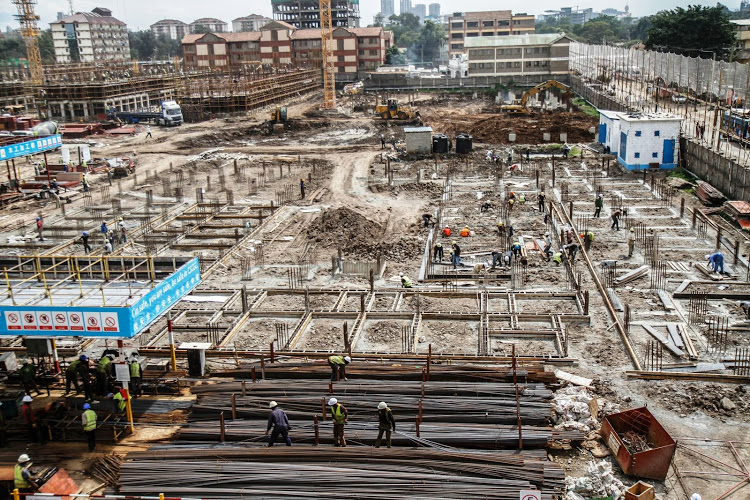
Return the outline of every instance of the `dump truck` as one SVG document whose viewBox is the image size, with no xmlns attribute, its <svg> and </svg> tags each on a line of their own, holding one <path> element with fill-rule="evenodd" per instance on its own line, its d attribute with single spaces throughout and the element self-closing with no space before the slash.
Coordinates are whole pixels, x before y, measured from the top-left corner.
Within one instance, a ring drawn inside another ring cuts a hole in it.
<svg viewBox="0 0 750 500">
<path fill-rule="evenodd" d="M 553 87 L 560 89 L 565 93 L 570 92 L 570 88 L 564 84 L 554 80 L 548 80 L 548 81 L 538 85 L 530 89 L 523 94 L 521 99 L 511 104 L 501 106 L 501 111 L 513 114 L 525 114 L 529 113 L 527 106 L 528 99 L 534 95 Z"/>
<path fill-rule="evenodd" d="M 161 101 L 160 106 L 158 111 L 121 111 L 114 107 L 110 108 L 107 112 L 107 119 L 116 120 L 129 123 L 152 122 L 158 125 L 169 126 L 180 126 L 183 122 L 183 117 L 180 105 L 171 99 L 166 101 Z"/>
<path fill-rule="evenodd" d="M 375 113 L 384 119 L 398 119 L 402 120 L 413 119 L 416 115 L 415 111 L 410 105 L 400 105 L 397 99 L 387 99 L 387 101 L 381 101 L 381 104 L 376 106 Z"/>
</svg>

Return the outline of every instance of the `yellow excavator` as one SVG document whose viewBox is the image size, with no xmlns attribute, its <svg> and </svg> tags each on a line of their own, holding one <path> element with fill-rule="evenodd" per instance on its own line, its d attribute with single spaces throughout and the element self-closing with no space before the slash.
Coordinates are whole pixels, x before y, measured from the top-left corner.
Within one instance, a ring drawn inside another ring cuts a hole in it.
<svg viewBox="0 0 750 500">
<path fill-rule="evenodd" d="M 381 104 L 376 106 L 375 113 L 384 119 L 398 119 L 402 120 L 413 119 L 416 115 L 414 109 L 408 105 L 400 105 L 397 99 L 387 99 L 387 101 L 381 101 Z"/>
<path fill-rule="evenodd" d="M 538 85 L 530 89 L 523 94 L 521 99 L 514 102 L 514 104 L 504 105 L 501 106 L 501 111 L 513 114 L 528 114 L 527 102 L 530 97 L 543 91 L 553 87 L 560 89 L 565 94 L 571 92 L 571 89 L 566 85 L 554 80 L 548 80 L 548 81 Z"/>
</svg>

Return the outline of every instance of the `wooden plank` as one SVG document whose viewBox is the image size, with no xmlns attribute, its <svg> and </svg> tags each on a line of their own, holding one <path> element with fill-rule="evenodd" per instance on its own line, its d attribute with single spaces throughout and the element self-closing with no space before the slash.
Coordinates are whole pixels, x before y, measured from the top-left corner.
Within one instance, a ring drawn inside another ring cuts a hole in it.
<svg viewBox="0 0 750 500">
<path fill-rule="evenodd" d="M 619 298 L 616 294 L 614 290 L 610 288 L 607 288 L 607 293 L 614 309 L 620 312 L 624 311 L 624 308 Z"/>
<path fill-rule="evenodd" d="M 561 380 L 567 381 L 575 385 L 580 386 L 589 387 L 593 381 L 593 379 L 591 379 L 571 374 L 561 370 L 555 370 L 554 372 L 556 377 Z"/>
<path fill-rule="evenodd" d="M 626 371 L 626 376 L 634 378 L 649 380 L 675 380 L 679 379 L 683 380 L 700 381 L 710 381 L 731 383 L 744 384 L 750 383 L 750 377 L 746 376 L 724 374 L 704 373 L 678 372 L 668 372 L 630 371 Z"/>
<path fill-rule="evenodd" d="M 692 280 L 684 280 L 680 285 L 675 291 L 674 293 L 680 293 L 682 292 L 690 285 L 691 281 Z"/>
<path fill-rule="evenodd" d="M 619 284 L 623 284 L 638 278 L 644 276 L 648 273 L 648 266 L 644 265 L 623 275 L 614 279 L 615 283 Z"/>
<path fill-rule="evenodd" d="M 684 355 L 684 352 L 673 344 L 672 342 L 665 338 L 651 326 L 646 324 L 640 325 L 653 337 L 661 343 L 667 349 L 674 355 L 680 357 Z"/>
<path fill-rule="evenodd" d="M 691 358 L 697 358 L 698 356 L 697 352 L 686 328 L 682 324 L 678 324 L 677 326 L 679 330 L 685 346 L 686 350 Z"/>
<path fill-rule="evenodd" d="M 676 310 L 675 306 L 673 302 L 666 291 L 662 290 L 658 290 L 657 293 L 664 306 L 665 310 L 669 311 Z"/>
<path fill-rule="evenodd" d="M 676 346 L 680 348 L 684 348 L 684 344 L 682 339 L 677 328 L 677 324 L 673 323 L 667 323 L 667 328 L 669 336 L 672 342 Z"/>
</svg>

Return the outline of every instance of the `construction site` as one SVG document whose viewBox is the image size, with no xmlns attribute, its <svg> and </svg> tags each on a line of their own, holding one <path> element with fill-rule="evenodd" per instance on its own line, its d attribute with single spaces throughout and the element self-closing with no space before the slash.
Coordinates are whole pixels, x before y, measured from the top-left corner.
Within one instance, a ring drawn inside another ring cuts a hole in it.
<svg viewBox="0 0 750 500">
<path fill-rule="evenodd" d="M 504 89 L 511 103 L 499 103 L 494 92 L 458 89 L 387 93 L 367 88 L 351 93 L 336 89 L 333 69 L 257 68 L 239 77 L 181 72 L 178 64 L 108 68 L 82 64 L 2 74 L 0 108 L 25 110 L 2 121 L 22 131 L 50 118 L 62 123 L 59 132 L 46 137 L 0 136 L 0 156 L 8 172 L 0 193 L 0 261 L 3 266 L 0 326 L 0 496 L 193 499 L 306 498 L 333 493 L 353 498 L 622 499 L 750 499 L 750 419 L 750 343 L 750 241 L 741 216 L 750 212 L 744 199 L 733 199 L 718 181 L 743 187 L 746 168 L 736 163 L 701 180 L 699 160 L 715 152 L 699 139 L 692 116 L 681 129 L 675 168 L 629 169 L 599 141 L 600 111 L 629 110 L 623 88 L 647 105 L 664 97 L 647 93 L 645 76 L 607 93 L 580 61 L 567 82 L 541 82 L 537 87 Z M 165 100 L 177 102 L 181 121 L 170 127 L 168 110 L 145 113 Z"/>
</svg>

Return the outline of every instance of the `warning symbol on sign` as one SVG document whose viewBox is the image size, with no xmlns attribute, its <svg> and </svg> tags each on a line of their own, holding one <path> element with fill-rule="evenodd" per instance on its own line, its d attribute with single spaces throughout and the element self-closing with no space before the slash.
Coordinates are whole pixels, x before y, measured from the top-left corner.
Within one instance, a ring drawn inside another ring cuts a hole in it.
<svg viewBox="0 0 750 500">
<path fill-rule="evenodd" d="M 68 319 L 65 313 L 56 313 L 54 316 L 54 330 L 61 330 L 68 331 Z"/>
<path fill-rule="evenodd" d="M 104 332 L 119 332 L 119 322 L 117 313 L 105 312 L 107 313 L 101 313 L 101 318 Z"/>
<path fill-rule="evenodd" d="M 23 320 L 23 330 L 37 330 L 36 318 L 33 312 L 27 312 L 22 314 Z"/>
<path fill-rule="evenodd" d="M 86 329 L 86 331 L 101 331 L 101 325 L 100 320 L 99 313 L 84 313 Z"/>
<path fill-rule="evenodd" d="M 79 313 L 68 313 L 68 318 L 69 330 L 74 331 L 84 331 L 83 319 L 82 315 Z"/>
<path fill-rule="evenodd" d="M 14 312 L 10 312 L 6 311 L 5 313 L 6 327 L 9 330 L 21 330 L 22 328 L 21 322 L 21 318 L 19 314 Z"/>
<path fill-rule="evenodd" d="M 38 326 L 39 330 L 52 330 L 53 328 L 52 319 L 50 314 L 42 312 L 43 313 L 38 313 Z"/>
<path fill-rule="evenodd" d="M 542 500 L 541 491 L 535 490 L 521 490 L 519 496 L 519 500 Z"/>
</svg>

